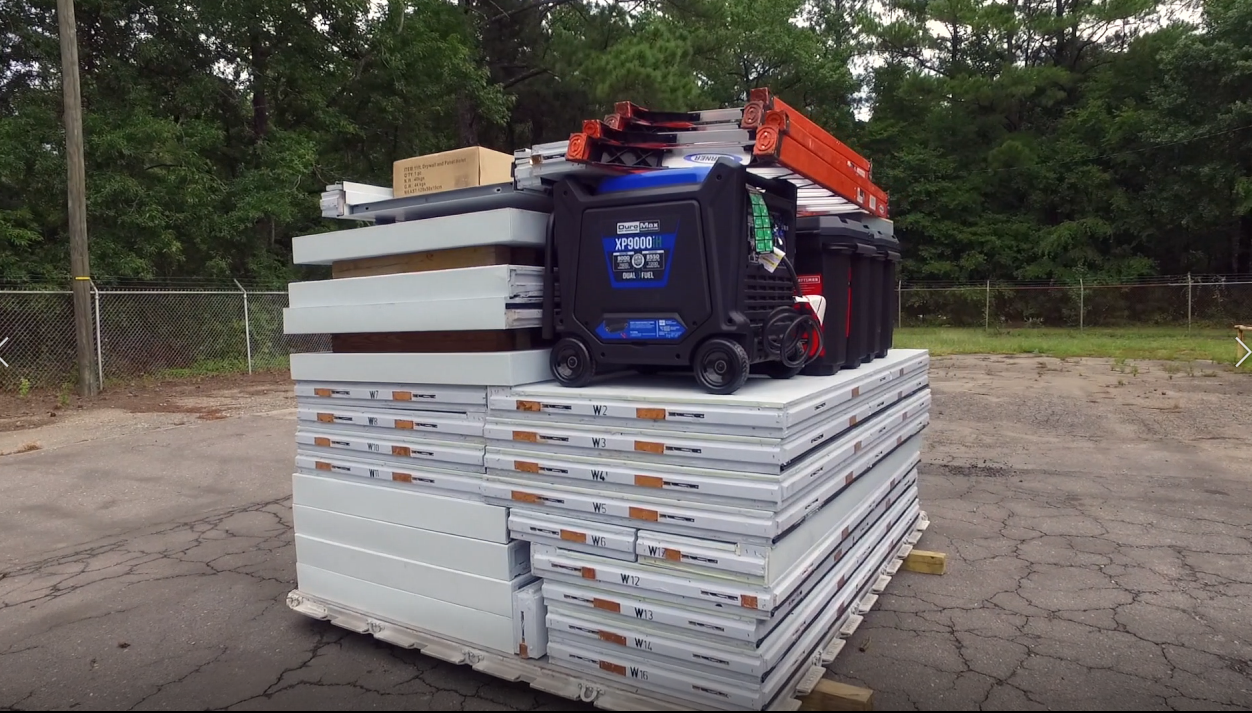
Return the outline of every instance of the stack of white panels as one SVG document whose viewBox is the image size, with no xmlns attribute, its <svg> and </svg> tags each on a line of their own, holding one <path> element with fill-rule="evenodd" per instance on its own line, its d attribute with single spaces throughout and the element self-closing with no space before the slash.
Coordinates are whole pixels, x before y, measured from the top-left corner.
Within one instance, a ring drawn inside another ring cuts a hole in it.
<svg viewBox="0 0 1252 713">
<path fill-rule="evenodd" d="M 713 396 L 695 391 L 685 379 L 634 379 L 573 390 L 546 384 L 490 390 L 485 430 L 485 502 L 512 507 L 507 525 L 513 537 L 531 541 L 532 572 L 544 579 L 550 662 L 592 676 L 607 677 L 696 705 L 730 709 L 761 709 L 792 693 L 796 676 L 809 667 L 918 520 L 917 471 L 923 430 L 929 420 L 928 357 L 925 351 L 894 350 L 885 359 L 829 377 L 751 381 L 733 396 Z"/>
<path fill-rule="evenodd" d="M 299 588 L 307 594 L 366 611 L 394 622 L 497 651 L 542 656 L 546 633 L 537 630 L 543 615 L 537 584 L 530 573 L 528 543 L 509 538 L 507 508 L 482 502 L 482 489 L 486 387 L 417 387 L 397 384 L 297 382 L 297 453 L 293 495 Z M 529 611 L 530 628 L 525 632 L 514 625 Z"/>
<path fill-rule="evenodd" d="M 292 355 L 292 371 L 297 393 L 297 453 L 293 489 L 298 585 L 307 595 L 476 648 L 536 658 L 547 653 L 541 584 L 530 573 L 529 543 L 510 538 L 507 507 L 483 502 L 487 389 L 549 379 L 546 350 L 461 353 L 340 353 Z M 294 247 L 297 264 L 325 264 L 366 260 L 385 274 L 292 284 L 284 317 L 286 333 L 363 335 L 383 347 L 397 334 L 513 329 L 537 325 L 542 291 L 541 268 L 511 264 L 411 272 L 433 251 L 541 244 L 547 215 L 509 209 L 435 218 L 297 238 Z"/>
<path fill-rule="evenodd" d="M 493 265 L 487 266 L 294 283 L 289 286 L 290 307 L 284 310 L 285 333 L 292 334 L 497 330 L 539 326 L 542 296 L 542 267 Z"/>
<path fill-rule="evenodd" d="M 455 209 L 449 201 L 447 214 L 414 220 L 392 215 L 385 224 L 378 215 L 359 215 L 362 220 L 381 220 L 375 225 L 347 230 L 336 230 L 293 238 L 292 243 L 293 263 L 303 265 L 331 265 L 336 262 L 470 247 L 495 246 L 540 248 L 545 245 L 548 213 L 505 207 L 470 212 Z M 368 187 L 380 192 L 378 199 L 390 199 L 390 189 Z"/>
</svg>

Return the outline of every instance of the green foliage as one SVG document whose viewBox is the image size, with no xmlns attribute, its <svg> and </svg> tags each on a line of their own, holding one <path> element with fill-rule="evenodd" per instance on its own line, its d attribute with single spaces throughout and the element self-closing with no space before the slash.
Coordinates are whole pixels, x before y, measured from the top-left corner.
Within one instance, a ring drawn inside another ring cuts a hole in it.
<svg viewBox="0 0 1252 713">
<path fill-rule="evenodd" d="M 388 184 L 395 159 L 476 143 L 504 150 L 563 138 L 622 99 L 658 109 L 684 110 L 734 104 L 753 87 L 767 86 L 874 161 L 874 180 L 890 193 L 893 219 L 906 248 L 905 279 L 1114 279 L 1163 272 L 1252 272 L 1252 19 L 1252 0 L 1204 0 L 1192 24 L 1162 22 L 1172 11 L 1196 6 L 1145 0 L 771 0 L 239 0 L 235 2 L 78 0 L 93 271 L 104 276 L 243 276 L 279 286 L 299 274 L 289 263 L 292 236 L 338 228 L 319 218 L 318 196 L 326 184 L 342 179 Z M 0 279 L 66 278 L 68 250 L 57 23 L 52 0 L 15 0 L 0 8 Z"/>
<path fill-rule="evenodd" d="M 1197 376 L 1192 362 L 1198 360 L 1233 366 L 1234 360 L 1228 330 L 1187 330 L 1183 328 L 1149 328 L 1135 327 L 1126 329 L 1089 329 L 1085 330 L 1046 328 L 1035 329 L 985 330 L 978 328 L 907 328 L 897 331 L 895 341 L 898 346 L 926 348 L 935 356 L 959 354 L 1032 354 L 1062 358 L 1110 358 L 1114 360 L 1110 367 L 1112 371 L 1134 377 L 1140 373 L 1139 366 L 1127 364 L 1127 359 L 1187 362 L 1186 367 L 1165 367 L 1166 373 L 1179 373 L 1185 368 L 1189 376 Z"/>
</svg>

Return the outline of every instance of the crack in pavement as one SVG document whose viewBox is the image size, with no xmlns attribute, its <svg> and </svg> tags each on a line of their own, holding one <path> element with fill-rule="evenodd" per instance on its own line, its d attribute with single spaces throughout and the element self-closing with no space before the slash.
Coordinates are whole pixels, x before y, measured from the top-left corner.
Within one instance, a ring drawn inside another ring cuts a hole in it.
<svg viewBox="0 0 1252 713">
<path fill-rule="evenodd" d="M 1221 586 L 1245 583 L 1244 573 L 1252 572 L 1252 532 L 1228 540 L 1229 527 L 1239 528 L 1246 516 L 1232 511 L 1232 518 L 1172 518 L 1171 504 L 1156 504 L 1154 524 L 1131 535 L 1116 531 L 1116 523 L 1143 519 L 1139 513 L 1124 514 L 1113 496 L 1058 500 L 1048 486 L 1075 476 L 1044 470 L 1016 470 L 1013 478 L 988 482 L 947 466 L 926 465 L 922 479 L 938 497 L 923 495 L 932 523 L 927 537 L 948 546 L 949 574 L 942 578 L 904 573 L 889 586 L 856 635 L 874 639 L 873 648 L 835 660 L 832 670 L 880 692 L 887 703 L 918 707 L 967 685 L 962 678 L 973 671 L 996 681 L 980 698 L 961 700 L 965 708 L 1003 707 L 992 700 L 998 688 L 1011 689 L 1027 701 L 1047 707 L 1108 707 L 1131 698 L 1146 709 L 1203 706 L 1252 707 L 1252 623 L 1246 598 L 1222 593 Z M 920 698 L 889 679 L 905 668 L 925 667 L 930 698 Z M 1169 646 L 1211 659 L 1187 671 L 1170 658 Z M 1038 674 L 1043 669 L 1075 671 L 1068 693 Z M 1202 572 L 1192 560 L 1213 554 L 1232 558 L 1227 568 Z M 922 549 L 945 549 L 926 541 Z M 979 536 L 957 539 L 973 529 Z"/>
<path fill-rule="evenodd" d="M 17 683 L 4 672 L 38 668 L 65 640 L 119 620 L 142 619 L 151 612 L 149 603 L 124 604 L 137 590 L 167 600 L 159 589 L 191 580 L 194 592 L 225 588 L 252 602 L 249 612 L 230 611 L 237 597 L 231 596 L 220 614 L 231 622 L 207 620 L 202 625 L 226 631 L 206 635 L 204 645 L 172 641 L 170 636 L 158 635 L 157 651 L 174 670 L 142 678 L 117 692 L 114 707 L 130 711 L 156 707 L 204 707 L 204 696 L 189 698 L 187 691 L 212 689 L 214 710 L 276 705 L 277 700 L 308 689 L 350 689 L 361 695 L 375 695 L 423 708 L 437 699 L 443 710 L 478 706 L 479 699 L 513 710 L 575 706 L 473 671 L 436 661 L 289 612 L 282 597 L 294 586 L 294 548 L 289 497 L 218 512 L 194 521 L 171 524 L 0 571 L 0 655 L 15 662 L 0 670 L 0 692 Z M 39 687 L 2 706 L 7 709 L 67 707 L 83 703 L 82 692 Z M 260 659 L 238 647 L 232 632 L 253 632 L 262 641 L 273 628 L 292 635 L 291 645 Z M 131 653 L 147 648 L 108 627 L 108 647 Z M 38 626 L 22 626 L 32 613 L 66 607 L 73 615 L 57 615 Z M 90 679 L 108 665 L 106 655 L 81 666 L 74 675 Z M 254 680 L 235 682 L 227 670 L 239 668 L 242 660 L 255 669 Z M 371 659 L 389 661 L 387 676 L 370 681 Z M 172 628 L 177 628 L 181 601 L 167 601 Z M 344 667 L 340 659 L 353 656 L 353 667 Z M 22 675 L 27 682 L 38 681 L 40 676 Z"/>
</svg>

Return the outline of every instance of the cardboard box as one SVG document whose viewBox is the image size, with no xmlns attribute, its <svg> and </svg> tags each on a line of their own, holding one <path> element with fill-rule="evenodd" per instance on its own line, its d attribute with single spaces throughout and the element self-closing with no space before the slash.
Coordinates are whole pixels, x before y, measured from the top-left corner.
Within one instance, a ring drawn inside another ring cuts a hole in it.
<svg viewBox="0 0 1252 713">
<path fill-rule="evenodd" d="M 508 182 L 512 180 L 513 156 L 480 147 L 469 147 L 461 149 L 400 160 L 393 163 L 393 193 L 395 198 Z"/>
</svg>

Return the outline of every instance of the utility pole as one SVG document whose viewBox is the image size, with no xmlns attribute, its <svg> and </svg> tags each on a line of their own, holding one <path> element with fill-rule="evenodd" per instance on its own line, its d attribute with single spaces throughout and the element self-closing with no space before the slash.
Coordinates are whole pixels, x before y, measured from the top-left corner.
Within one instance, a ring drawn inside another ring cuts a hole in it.
<svg viewBox="0 0 1252 713">
<path fill-rule="evenodd" d="M 79 391 L 82 396 L 93 396 L 99 392 L 91 321 L 90 270 L 86 217 L 86 197 L 81 95 L 76 27 L 73 0 L 56 0 L 60 39 L 66 144 L 68 205 L 71 265 Z"/>
</svg>

